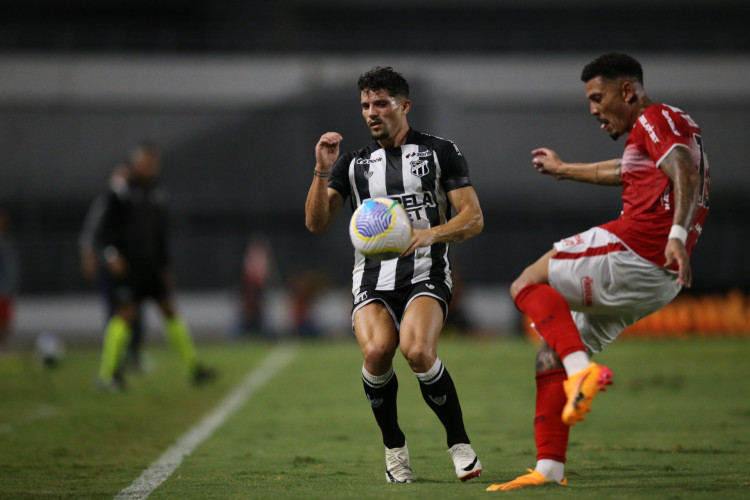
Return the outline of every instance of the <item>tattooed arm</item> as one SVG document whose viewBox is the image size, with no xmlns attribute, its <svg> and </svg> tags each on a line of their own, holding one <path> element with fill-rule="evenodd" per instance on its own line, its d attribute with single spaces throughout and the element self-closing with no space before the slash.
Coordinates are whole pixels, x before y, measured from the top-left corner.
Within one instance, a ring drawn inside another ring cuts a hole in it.
<svg viewBox="0 0 750 500">
<path fill-rule="evenodd" d="M 621 159 L 615 159 L 592 163 L 567 163 L 562 161 L 555 151 L 545 148 L 540 148 L 533 151 L 532 165 L 542 174 L 551 175 L 559 180 L 567 179 L 601 185 L 621 185 Z"/>
<path fill-rule="evenodd" d="M 674 214 L 673 223 L 689 231 L 697 209 L 701 181 L 698 169 L 693 161 L 690 151 L 685 147 L 677 146 L 671 151 L 660 164 L 659 168 L 669 177 L 673 184 L 674 204 Z M 682 241 L 676 238 L 669 238 L 665 248 L 666 268 L 676 261 L 678 265 L 678 279 L 677 284 L 690 287 L 692 276 L 691 268 L 686 250 Z"/>
</svg>

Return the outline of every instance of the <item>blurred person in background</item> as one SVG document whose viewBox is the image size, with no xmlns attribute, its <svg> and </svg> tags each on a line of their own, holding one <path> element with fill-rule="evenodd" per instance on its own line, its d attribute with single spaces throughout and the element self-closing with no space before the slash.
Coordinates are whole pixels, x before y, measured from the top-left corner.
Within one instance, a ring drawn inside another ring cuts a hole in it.
<svg viewBox="0 0 750 500">
<path fill-rule="evenodd" d="M 483 229 L 483 218 L 479 202 L 469 176 L 467 161 L 453 142 L 411 129 L 406 119 L 411 107 L 408 82 L 390 67 L 376 67 L 359 77 L 360 110 L 374 140 L 363 148 L 339 156 L 342 136 L 334 131 L 323 134 L 315 148 L 316 164 L 306 203 L 306 227 L 315 234 L 327 230 L 349 197 L 352 209 L 369 198 L 388 197 L 403 202 L 415 227 L 410 247 L 400 258 L 377 262 L 355 252 L 352 325 L 364 359 L 362 374 L 365 393 L 381 431 L 386 453 L 386 478 L 388 482 L 409 483 L 414 480 L 406 440 L 397 419 L 397 380 L 392 363 L 396 350 L 400 349 L 418 380 L 424 400 L 445 427 L 448 448 L 457 475 L 463 482 L 479 475 L 483 470 L 465 429 L 461 408 L 453 380 L 437 354 L 438 338 L 446 318 L 451 297 L 451 269 L 449 259 L 449 243 L 460 242 L 477 235 Z"/>
<path fill-rule="evenodd" d="M 15 245 L 10 235 L 11 225 L 11 217 L 7 210 L 0 208 L 0 355 L 6 349 L 11 330 L 13 315 L 13 302 L 18 289 L 20 277 L 20 263 Z"/>
<path fill-rule="evenodd" d="M 622 185 L 623 209 L 619 218 L 558 242 L 512 283 L 510 293 L 518 309 L 529 317 L 543 341 L 536 359 L 537 398 L 534 425 L 537 456 L 536 468 L 508 483 L 492 485 L 488 490 L 509 490 L 551 483 L 565 484 L 564 469 L 570 427 L 583 420 L 596 394 L 611 384 L 612 374 L 608 368 L 590 361 L 590 357 L 600 352 L 628 326 L 668 304 L 684 286 L 690 288 L 692 275 L 689 258 L 704 226 L 709 206 L 709 171 L 700 128 L 684 110 L 651 101 L 643 88 L 643 71 L 639 62 L 627 54 L 610 53 L 600 56 L 584 67 L 581 75 L 591 113 L 613 140 L 628 134 L 622 158 L 593 163 L 565 163 L 551 148 L 534 149 L 532 164 L 541 173 L 557 178 L 603 185 Z"/>
<path fill-rule="evenodd" d="M 275 274 L 275 268 L 272 249 L 269 240 L 265 236 L 258 234 L 250 237 L 247 243 L 243 259 L 241 284 L 240 289 L 240 301 L 239 322 L 237 330 L 238 335 L 251 335 L 262 336 L 271 335 L 265 312 L 269 285 Z"/>
<path fill-rule="evenodd" d="M 157 184 L 161 165 L 161 152 L 155 144 L 147 142 L 140 145 L 132 153 L 130 173 L 126 183 L 108 193 L 98 237 L 106 264 L 115 281 L 115 312 L 105 329 L 101 362 L 97 383 L 102 389 L 121 390 L 124 384 L 123 363 L 124 354 L 142 302 L 146 299 L 153 299 L 164 317 L 166 336 L 179 354 L 190 380 L 197 385 L 214 378 L 214 371 L 200 363 L 192 337 L 185 322 L 177 314 L 172 293 L 172 278 L 169 267 L 167 240 L 167 192 Z"/>
<path fill-rule="evenodd" d="M 122 193 L 128 189 L 128 181 L 130 174 L 130 168 L 128 164 L 123 163 L 115 166 L 111 172 L 107 190 L 96 197 L 92 203 L 86 215 L 78 241 L 82 275 L 89 281 L 96 284 L 103 298 L 105 309 L 105 324 L 114 316 L 116 308 L 115 292 L 116 288 L 116 280 L 112 275 L 104 258 L 102 245 L 100 240 L 102 223 L 109 198 L 112 193 Z M 142 308 L 139 308 L 131 329 L 131 333 L 126 356 L 126 368 L 138 371 L 143 371 L 142 344 L 143 329 Z"/>
</svg>

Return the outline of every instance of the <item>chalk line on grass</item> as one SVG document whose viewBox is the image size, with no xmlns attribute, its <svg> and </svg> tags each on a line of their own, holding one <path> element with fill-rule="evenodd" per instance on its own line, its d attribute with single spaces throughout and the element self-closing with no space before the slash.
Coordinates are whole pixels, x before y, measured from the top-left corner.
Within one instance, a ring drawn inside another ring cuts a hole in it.
<svg viewBox="0 0 750 500">
<path fill-rule="evenodd" d="M 228 418 L 234 412 L 292 361 L 296 354 L 296 346 L 290 345 L 282 345 L 273 350 L 256 369 L 249 373 L 232 392 L 227 395 L 215 408 L 185 434 L 158 459 L 154 462 L 129 486 L 121 491 L 115 496 L 115 500 L 140 500 L 145 499 L 179 467 L 185 457 L 189 456 L 200 444 L 211 436 Z"/>
</svg>

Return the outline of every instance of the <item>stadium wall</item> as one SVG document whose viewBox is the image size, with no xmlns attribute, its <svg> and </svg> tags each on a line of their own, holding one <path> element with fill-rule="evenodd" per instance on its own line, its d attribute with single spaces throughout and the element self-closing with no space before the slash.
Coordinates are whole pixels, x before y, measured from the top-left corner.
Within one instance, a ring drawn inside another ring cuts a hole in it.
<svg viewBox="0 0 750 500">
<path fill-rule="evenodd" d="M 52 56 L 0 55 L 0 109 L 2 164 L 0 200 L 14 215 L 14 235 L 23 260 L 22 295 L 88 293 L 93 289 L 79 277 L 76 238 L 89 203 L 105 184 L 111 167 L 125 158 L 130 147 L 146 137 L 157 141 L 165 151 L 164 181 L 172 193 L 172 255 L 180 289 L 231 292 L 239 285 L 242 257 L 249 236 L 263 232 L 271 241 L 281 287 L 297 274 L 311 268 L 325 270 L 336 285 L 346 288 L 349 279 L 351 255 L 343 218 L 327 236 L 310 235 L 303 228 L 303 202 L 310 180 L 313 146 L 322 131 L 334 129 L 343 132 L 346 147 L 356 148 L 368 140 L 357 109 L 356 76 L 374 64 L 392 64 L 412 81 L 412 126 L 455 140 L 470 162 L 473 181 L 482 202 L 486 223 L 483 235 L 455 247 L 454 265 L 469 287 L 505 284 L 555 240 L 617 216 L 620 204 L 617 190 L 557 182 L 539 176 L 530 166 L 530 150 L 543 144 L 558 150 L 563 157 L 585 161 L 619 156 L 623 145 L 603 138 L 589 114 L 578 72 L 593 54 L 554 56 L 411 57 L 377 54 L 348 57 L 220 57 Z M 750 58 L 743 56 L 686 56 L 635 54 L 643 61 L 649 96 L 686 109 L 703 127 L 712 169 L 712 213 L 694 258 L 696 291 L 710 292 L 749 287 L 750 263 L 739 253 L 750 238 L 750 199 L 746 196 L 750 167 L 738 144 L 744 143 L 750 106 Z"/>
</svg>

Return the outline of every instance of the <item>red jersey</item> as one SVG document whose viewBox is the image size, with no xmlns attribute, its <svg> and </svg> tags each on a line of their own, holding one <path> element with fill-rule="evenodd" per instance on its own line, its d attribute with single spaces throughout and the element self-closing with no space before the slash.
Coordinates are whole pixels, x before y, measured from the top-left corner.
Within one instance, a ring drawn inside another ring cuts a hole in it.
<svg viewBox="0 0 750 500">
<path fill-rule="evenodd" d="M 704 151 L 700 128 L 688 115 L 679 109 L 663 104 L 656 104 L 646 108 L 635 124 L 627 139 L 622 159 L 623 209 L 619 218 L 600 226 L 616 235 L 639 255 L 660 266 L 665 264 L 664 250 L 673 221 L 674 211 L 673 182 L 658 168 L 662 161 L 675 147 L 687 147 L 701 176 L 701 185 L 699 203 L 694 219 L 688 230 L 686 249 L 690 256 L 703 227 L 708 212 L 710 186 L 708 162 Z M 675 263 L 670 269 L 678 269 Z"/>
</svg>

